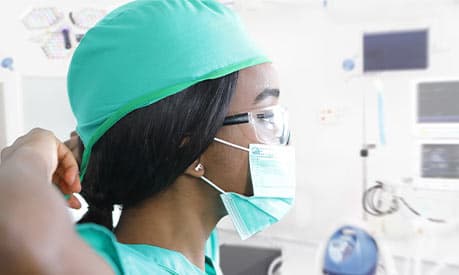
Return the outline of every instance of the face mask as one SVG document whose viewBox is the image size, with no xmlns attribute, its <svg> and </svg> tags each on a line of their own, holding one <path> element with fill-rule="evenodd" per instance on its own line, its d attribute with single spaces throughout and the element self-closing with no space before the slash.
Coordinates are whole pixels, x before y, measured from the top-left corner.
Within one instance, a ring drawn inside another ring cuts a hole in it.
<svg viewBox="0 0 459 275">
<path fill-rule="evenodd" d="M 226 192 L 217 186 L 204 176 L 200 178 L 220 192 L 220 196 L 222 200 L 226 210 L 242 240 L 244 240 L 261 231 L 280 220 L 291 208 L 293 204 L 295 193 L 295 162 L 294 151 L 292 147 L 274 145 L 250 144 L 249 149 L 215 138 L 216 141 L 235 148 L 249 152 L 249 163 L 254 195 L 249 197 L 232 192 Z"/>
</svg>

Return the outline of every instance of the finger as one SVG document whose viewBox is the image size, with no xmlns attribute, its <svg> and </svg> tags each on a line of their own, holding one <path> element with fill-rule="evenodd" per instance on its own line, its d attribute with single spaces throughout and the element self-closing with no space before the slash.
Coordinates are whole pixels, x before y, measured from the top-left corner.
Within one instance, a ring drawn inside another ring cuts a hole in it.
<svg viewBox="0 0 459 275">
<path fill-rule="evenodd" d="M 73 167 L 66 171 L 61 170 L 63 169 L 56 170 L 56 171 L 53 175 L 52 181 L 58 188 L 63 194 L 77 193 L 81 192 L 81 186 L 80 177 L 77 169 Z M 73 181 L 73 183 L 69 184 L 68 181 Z"/>
<path fill-rule="evenodd" d="M 74 196 L 79 192 L 72 192 L 68 189 L 69 187 L 65 185 L 63 186 L 66 186 L 67 190 L 63 191 L 62 189 L 60 190 L 63 195 L 63 196 L 68 203 L 68 204 L 73 203 L 70 205 L 74 208 L 76 208 L 72 206 L 76 206 L 80 207 L 81 206 L 81 202 L 80 204 L 78 197 Z M 76 200 L 79 203 L 75 203 Z M 72 198 L 73 197 L 75 198 Z"/>
<path fill-rule="evenodd" d="M 81 141 L 79 136 L 77 135 L 75 136 L 73 136 L 70 140 L 69 147 L 71 150 L 72 151 L 77 151 L 79 152 L 81 148 L 80 147 Z"/>
<path fill-rule="evenodd" d="M 69 207 L 75 209 L 80 209 L 82 205 L 81 204 L 81 203 L 76 196 L 72 195 L 68 201 L 67 202 Z"/>
<path fill-rule="evenodd" d="M 63 142 L 69 149 L 71 149 L 73 141 L 72 143 L 72 139 L 69 139 Z"/>
<path fill-rule="evenodd" d="M 68 170 L 62 171 L 64 172 L 63 177 L 64 181 L 70 186 L 75 183 L 79 175 L 79 171 L 77 166 L 72 166 L 67 169 Z"/>
<path fill-rule="evenodd" d="M 81 192 L 81 185 L 79 172 L 78 168 L 72 167 L 72 168 L 66 171 L 64 177 L 68 187 L 69 187 L 71 192 L 73 193 L 77 193 Z M 68 182 L 71 182 L 69 185 Z"/>
<path fill-rule="evenodd" d="M 79 165 L 81 164 L 81 160 L 80 149 L 78 145 L 78 143 L 76 143 L 74 147 L 70 148 L 70 149 L 76 160 Z"/>
<path fill-rule="evenodd" d="M 63 175 L 65 171 L 60 167 L 59 166 L 55 172 L 54 171 L 52 178 L 52 182 L 62 191 L 60 192 L 66 193 L 70 192 L 70 186 L 65 182 L 64 177 Z"/>
<path fill-rule="evenodd" d="M 63 180 L 69 185 L 71 185 L 77 181 L 75 180 L 78 175 L 78 164 L 75 158 L 69 148 L 62 143 L 58 142 L 58 169 L 56 170 L 60 170 L 61 175 L 63 175 Z"/>
<path fill-rule="evenodd" d="M 54 179 L 53 180 L 53 184 L 56 185 L 56 186 L 63 195 L 68 195 L 73 193 L 71 186 L 70 186 L 64 182 L 61 178 L 57 177 Z"/>
<path fill-rule="evenodd" d="M 0 159 L 3 161 L 9 156 L 12 150 L 10 147 L 7 147 L 3 149 L 0 154 Z"/>
<path fill-rule="evenodd" d="M 79 139 L 78 135 L 72 135 L 69 139 L 64 142 L 65 145 L 71 149 L 77 146 L 78 144 L 78 137 Z"/>
<path fill-rule="evenodd" d="M 60 182 L 63 180 L 61 180 L 61 176 L 57 173 L 59 172 L 57 171 L 53 174 L 52 179 L 52 183 L 55 184 L 59 189 L 63 188 L 60 186 Z"/>
<path fill-rule="evenodd" d="M 79 166 L 81 162 L 81 161 L 79 141 L 79 137 L 77 136 L 73 136 L 73 137 L 63 143 L 70 149 L 70 150 L 74 156 Z"/>
</svg>

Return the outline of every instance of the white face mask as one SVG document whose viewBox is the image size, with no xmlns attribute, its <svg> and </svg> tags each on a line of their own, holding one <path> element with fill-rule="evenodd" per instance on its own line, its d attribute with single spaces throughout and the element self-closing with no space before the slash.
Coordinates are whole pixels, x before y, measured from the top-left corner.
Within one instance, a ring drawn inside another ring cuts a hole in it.
<svg viewBox="0 0 459 275">
<path fill-rule="evenodd" d="M 214 137 L 214 140 L 237 149 L 243 150 L 249 152 L 249 163 L 254 195 L 250 197 L 245 196 L 232 192 L 226 192 L 204 176 L 200 178 L 220 192 L 220 196 L 228 213 L 231 218 L 236 229 L 240 236 L 243 240 L 279 221 L 291 208 L 294 202 L 296 182 L 295 179 L 295 163 L 294 148 L 287 146 L 256 144 L 250 144 L 249 149 Z"/>
</svg>

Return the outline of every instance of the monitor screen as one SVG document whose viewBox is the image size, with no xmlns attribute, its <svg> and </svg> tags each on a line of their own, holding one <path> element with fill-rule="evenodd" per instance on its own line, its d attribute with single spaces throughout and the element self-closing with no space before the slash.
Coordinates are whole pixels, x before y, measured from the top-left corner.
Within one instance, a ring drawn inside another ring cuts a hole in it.
<svg viewBox="0 0 459 275">
<path fill-rule="evenodd" d="M 417 87 L 417 123 L 459 123 L 459 81 L 444 81 L 442 82 L 427 82 L 419 83 Z"/>
<path fill-rule="evenodd" d="M 421 178 L 436 178 L 455 179 L 459 179 L 459 144 L 423 144 L 421 147 Z"/>
<path fill-rule="evenodd" d="M 220 246 L 221 268 L 224 274 L 249 274 L 254 275 L 277 274 L 277 272 L 268 273 L 268 270 L 276 265 L 272 266 L 275 260 L 282 256 L 282 250 L 278 248 L 259 247 L 224 244 Z"/>
<path fill-rule="evenodd" d="M 428 65 L 428 30 L 418 30 L 416 31 L 408 31 L 381 33 L 374 33 L 364 34 L 363 40 L 364 62 L 363 67 L 364 72 L 396 70 L 426 69 Z"/>
</svg>

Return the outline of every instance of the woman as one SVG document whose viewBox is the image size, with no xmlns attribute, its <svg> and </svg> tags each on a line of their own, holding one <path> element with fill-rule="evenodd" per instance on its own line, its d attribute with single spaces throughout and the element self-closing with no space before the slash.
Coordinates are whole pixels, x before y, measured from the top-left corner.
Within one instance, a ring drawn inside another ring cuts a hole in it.
<svg viewBox="0 0 459 275">
<path fill-rule="evenodd" d="M 37 213 L 39 230 L 23 229 L 25 238 L 20 243 L 33 255 L 26 259 L 16 259 L 13 247 L 0 252 L 24 267 L 29 266 L 46 274 L 67 272 L 93 274 L 218 274 L 218 267 L 204 252 L 206 241 L 220 219 L 229 213 L 241 238 L 245 239 L 276 222 L 286 213 L 293 203 L 294 190 L 293 151 L 288 147 L 289 133 L 286 111 L 278 105 L 279 89 L 276 73 L 269 61 L 251 42 L 234 14 L 217 2 L 193 0 L 141 0 L 124 5 L 110 14 L 89 31 L 74 54 L 68 76 L 68 88 L 71 105 L 78 122 L 77 131 L 84 145 L 81 169 L 82 194 L 89 204 L 89 210 L 74 233 L 69 222 L 64 218 L 56 194 L 49 190 L 35 202 L 58 213 L 47 221 L 54 229 L 47 231 L 41 220 L 43 213 Z M 40 151 L 36 160 L 30 160 L 27 165 L 36 166 L 37 174 L 51 176 L 65 194 L 79 191 L 79 181 L 74 178 L 74 159 L 59 162 L 59 168 L 53 173 L 56 166 L 51 153 L 57 145 L 59 154 L 69 158 L 68 149 L 51 137 L 49 133 L 37 130 L 24 137 L 31 145 L 16 142 L 7 152 L 21 152 L 30 147 L 33 155 Z M 18 181 L 16 174 L 7 171 L 2 187 L 12 193 L 21 191 L 21 198 L 30 198 L 25 192 L 27 183 L 17 191 L 7 179 Z M 117 227 L 112 229 L 111 211 L 114 204 L 122 205 L 123 211 Z M 48 142 L 48 150 L 34 146 L 34 138 Z M 40 247 L 48 253 L 39 256 L 31 246 L 41 240 Z M 5 165 L 16 165 L 21 159 L 20 153 L 18 158 L 8 157 Z M 14 208 L 14 202 L 8 200 L 2 204 L 8 211 Z M 13 216 L 8 214 L 1 226 L 6 228 Z M 43 157 L 49 163 L 45 168 L 39 167 Z M 68 202 L 74 207 L 79 205 L 72 196 Z M 28 202 L 23 213 L 33 213 Z"/>
</svg>

